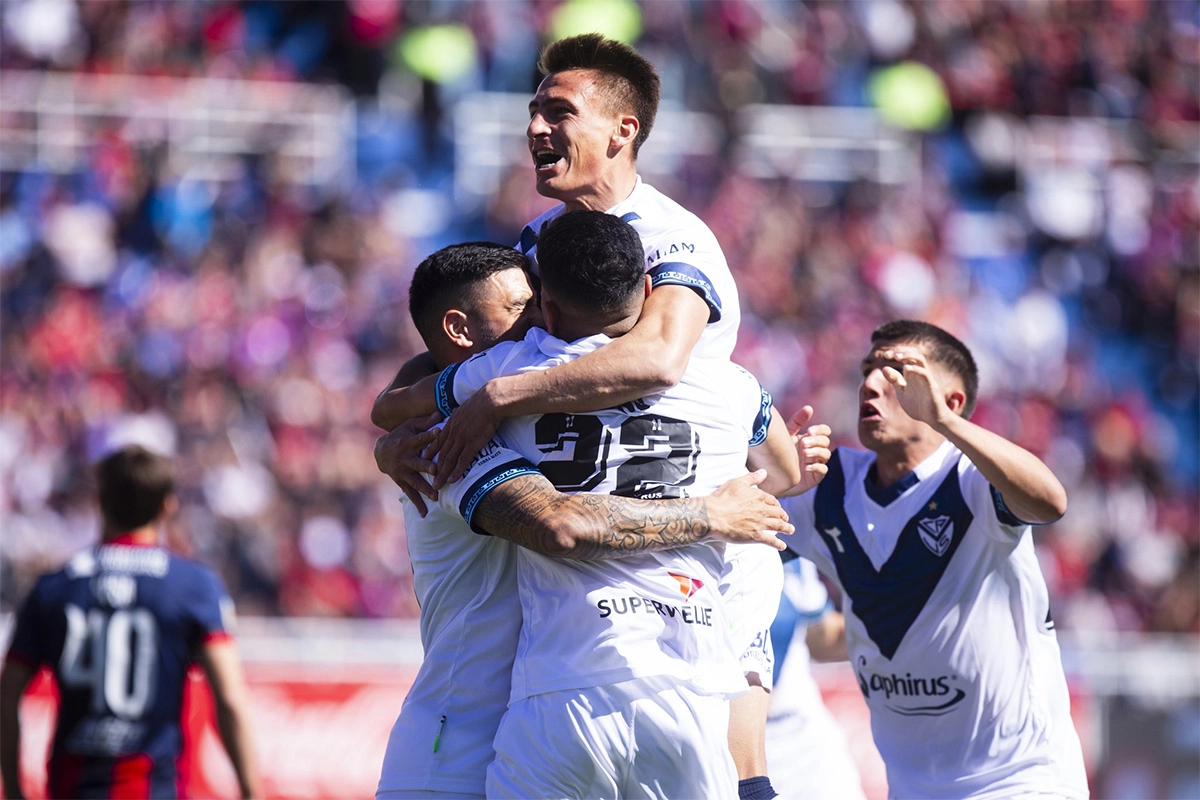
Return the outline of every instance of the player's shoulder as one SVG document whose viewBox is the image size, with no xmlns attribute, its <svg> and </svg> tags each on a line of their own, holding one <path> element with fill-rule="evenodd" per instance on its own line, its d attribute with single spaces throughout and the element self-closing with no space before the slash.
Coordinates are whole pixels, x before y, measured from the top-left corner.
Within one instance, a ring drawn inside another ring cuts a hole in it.
<svg viewBox="0 0 1200 800">
<path fill-rule="evenodd" d="M 225 594 L 224 584 L 217 570 L 208 564 L 189 556 L 163 549 L 169 565 L 169 580 L 171 585 L 180 589 L 189 588 L 193 591 L 212 592 L 219 594 Z"/>
<path fill-rule="evenodd" d="M 875 460 L 875 453 L 868 451 L 838 445 L 832 452 L 831 460 L 837 459 L 844 473 L 848 475 L 865 472 Z"/>
<path fill-rule="evenodd" d="M 699 242 L 707 245 L 715 241 L 715 237 L 700 217 L 649 184 L 642 183 L 636 191 L 634 201 L 626 212 L 618 214 L 635 228 L 647 246 L 658 244 L 676 244 L 680 245 Z M 657 242 L 661 237 L 672 240 L 667 242 Z M 680 236 L 684 237 L 677 243 L 672 241 Z"/>
<path fill-rule="evenodd" d="M 565 210 L 565 204 L 560 203 L 547 210 L 532 220 L 524 226 L 517 247 L 522 252 L 528 254 L 534 247 L 544 225 L 563 214 Z"/>
</svg>

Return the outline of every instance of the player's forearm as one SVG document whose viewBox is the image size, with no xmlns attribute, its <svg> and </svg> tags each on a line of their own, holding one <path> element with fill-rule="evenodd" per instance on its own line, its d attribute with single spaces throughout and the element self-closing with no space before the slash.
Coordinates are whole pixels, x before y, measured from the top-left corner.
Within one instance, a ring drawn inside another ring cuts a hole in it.
<svg viewBox="0 0 1200 800">
<path fill-rule="evenodd" d="M 499 417 L 523 416 L 548 413 L 584 413 L 612 407 L 669 389 L 681 380 L 695 346 L 707 323 L 709 308 L 691 289 L 675 286 L 665 286 L 653 291 L 644 304 L 641 317 L 631 330 L 603 347 L 578 359 L 552 368 L 493 380 L 484 388 Z"/>
<path fill-rule="evenodd" d="M 661 392 L 678 382 L 680 376 L 657 361 L 653 350 L 630 338 L 632 333 L 617 339 L 604 347 L 573 361 L 545 370 L 537 370 L 492 380 L 483 389 L 500 418 L 552 413 L 584 413 L 605 409 Z"/>
<path fill-rule="evenodd" d="M 1022 521 L 1033 523 L 1050 523 L 1062 517 L 1067 507 L 1067 497 L 1065 489 L 1047 466 L 1033 454 L 1002 437 L 957 415 L 952 415 L 933 426 L 963 452 L 1002 496 L 1009 510 Z"/>
<path fill-rule="evenodd" d="M 831 610 L 824 615 L 819 622 L 808 626 L 806 630 L 806 643 L 814 662 L 828 662 L 845 661 L 849 659 L 845 633 L 844 616 L 839 612 Z"/>
<path fill-rule="evenodd" d="M 5 698 L 5 707 L 0 714 L 0 770 L 3 774 L 3 785 L 6 798 L 19 798 L 23 797 L 20 785 L 19 754 L 20 727 L 17 713 L 9 711 L 9 702 Z"/>
<path fill-rule="evenodd" d="M 20 727 L 19 712 L 20 698 L 29 679 L 24 679 L 23 668 L 9 663 L 0 676 L 0 771 L 3 777 L 3 785 L 6 798 L 23 798 L 20 780 Z"/>
<path fill-rule="evenodd" d="M 371 411 L 371 419 L 373 424 L 387 431 L 391 431 L 411 418 L 430 415 L 437 410 L 435 391 L 437 375 L 428 375 L 408 386 L 390 386 L 376 398 Z"/>
<path fill-rule="evenodd" d="M 475 522 L 487 532 L 549 557 L 583 560 L 615 557 L 684 546 L 707 538 L 713 533 L 705 498 L 694 498 L 654 501 L 605 495 L 582 494 L 569 496 L 559 494 L 540 479 L 521 477 L 505 483 L 503 492 L 494 492 L 483 500 L 475 514 Z"/>
<path fill-rule="evenodd" d="M 261 796 L 256 760 L 254 755 L 248 715 L 244 709 L 227 706 L 218 706 L 216 713 L 219 732 L 236 774 L 242 797 L 248 798 Z"/>
</svg>

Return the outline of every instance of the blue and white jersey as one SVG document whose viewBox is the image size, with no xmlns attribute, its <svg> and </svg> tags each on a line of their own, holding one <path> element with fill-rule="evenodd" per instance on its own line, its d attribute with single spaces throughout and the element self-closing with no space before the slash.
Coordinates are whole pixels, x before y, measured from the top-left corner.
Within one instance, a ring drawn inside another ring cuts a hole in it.
<svg viewBox="0 0 1200 800">
<path fill-rule="evenodd" d="M 652 286 L 680 285 L 692 288 L 704 299 L 710 310 L 709 323 L 692 353 L 693 357 L 710 358 L 728 358 L 732 355 L 740 322 L 740 304 L 737 288 L 717 239 L 705 223 L 692 213 L 639 179 L 631 195 L 605 212 L 625 219 L 638 233 L 644 246 L 647 272 L 651 275 Z M 522 232 L 517 248 L 536 262 L 537 237 L 545 224 L 564 213 L 565 205 L 558 205 L 529 223 Z"/>
<path fill-rule="evenodd" d="M 723 545 L 702 543 L 678 549 L 592 562 L 548 558 L 524 549 L 519 550 L 518 570 L 523 624 L 513 675 L 512 701 L 551 691 L 605 685 L 634 678 L 669 676 L 708 694 L 731 696 L 747 689 L 733 650 L 730 627 L 719 586 L 724 566 Z M 665 393 L 591 414 L 550 414 L 506 420 L 499 429 L 500 444 L 523 455 L 563 492 L 593 492 L 654 499 L 707 495 L 731 478 L 745 474 L 748 444 L 766 432 L 771 401 L 751 374 L 727 361 L 693 359 L 680 384 Z M 446 414 L 492 378 L 532 369 L 543 369 L 577 358 L 609 342 L 608 336 L 595 336 L 569 344 L 535 328 L 520 342 L 505 342 L 443 372 L 438 381 L 439 405 Z M 443 490 L 444 502 L 455 502 L 469 523 L 478 501 L 511 470 L 522 468 L 502 456 L 483 453 L 458 485 Z"/>
<path fill-rule="evenodd" d="M 521 611 L 517 590 L 517 546 L 503 539 L 475 535 L 456 512 L 430 502 L 428 515 L 422 519 L 411 504 L 404 503 L 405 526 L 416 596 L 421 608 L 420 627 L 424 658 L 388 740 L 376 795 L 383 797 L 394 791 L 428 791 L 483 795 L 487 766 L 494 756 L 492 741 L 508 702 L 511 672 L 520 630 Z"/>
<path fill-rule="evenodd" d="M 63 570 L 40 577 L 20 609 L 7 659 L 52 668 L 61 696 L 49 766 L 50 796 L 81 798 L 118 796 L 173 797 L 177 791 L 176 762 L 183 746 L 180 720 L 187 670 L 205 643 L 228 638 L 233 606 L 213 570 L 161 548 L 119 539 L 76 554 Z"/>
<path fill-rule="evenodd" d="M 1048 592 L 1036 559 L 1028 525 L 1015 518 L 977 468 L 948 441 L 905 478 L 882 491 L 869 478 L 874 455 L 838 447 L 829 463 L 829 473 L 815 491 L 782 502 L 797 530 L 789 544 L 835 582 L 842 593 L 850 658 L 871 714 L 873 737 L 886 766 L 891 796 L 939 798 L 1002 798 L 1041 793 L 1081 799 L 1088 794 L 1080 744 L 1070 716 L 1069 697 L 1049 606 Z"/>
</svg>

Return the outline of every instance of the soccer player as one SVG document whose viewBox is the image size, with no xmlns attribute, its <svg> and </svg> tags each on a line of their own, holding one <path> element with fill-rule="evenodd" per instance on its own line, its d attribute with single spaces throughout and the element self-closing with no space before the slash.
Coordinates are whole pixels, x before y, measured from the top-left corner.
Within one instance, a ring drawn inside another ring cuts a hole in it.
<svg viewBox="0 0 1200 800">
<path fill-rule="evenodd" d="M 950 334 L 928 323 L 901 320 L 876 328 L 862 365 L 858 436 L 868 453 L 839 447 L 832 455 L 827 478 L 809 495 L 783 501 L 797 529 L 790 546 L 814 563 L 842 592 L 849 654 L 870 712 L 873 736 L 886 767 L 890 792 L 893 797 L 988 798 L 1023 796 L 1082 798 L 1088 794 L 1080 743 L 1070 717 L 1069 698 L 1045 584 L 1030 536 L 1031 525 L 1050 523 L 1066 512 L 1065 490 L 1046 465 L 1028 451 L 970 422 L 978 387 L 977 369 L 968 348 Z"/>
<path fill-rule="evenodd" d="M 166 458 L 135 445 L 118 450 L 99 462 L 96 472 L 104 528 L 101 545 L 76 554 L 62 570 L 40 577 L 21 607 L 0 681 L 0 758 L 6 798 L 22 798 L 19 776 L 19 697 L 42 664 L 52 667 L 61 698 L 50 760 L 48 788 L 51 798 L 176 797 L 177 790 L 176 762 L 182 746 L 180 715 L 188 664 L 200 661 L 213 692 L 219 732 L 232 762 L 243 798 L 260 795 L 242 669 L 230 631 L 233 607 L 219 579 L 210 569 L 159 547 L 159 528 L 176 507 L 171 466 Z"/>
<path fill-rule="evenodd" d="M 728 710 L 725 699 L 747 688 L 729 639 L 720 582 L 726 563 L 720 547 L 701 545 L 601 562 L 549 560 L 525 548 L 518 553 L 523 622 L 510 705 L 495 739 L 497 758 L 488 771 L 488 796 L 640 796 L 685 797 L 732 796 L 737 782 L 724 731 Z M 489 450 L 478 457 L 466 479 L 443 489 L 440 501 L 487 531 L 475 514 L 502 477 L 536 467 L 564 491 L 607 491 L 637 497 L 673 497 L 710 492 L 719 482 L 745 472 L 747 460 L 766 459 L 783 484 L 799 471 L 792 440 L 756 379 L 727 360 L 694 359 L 680 384 L 664 393 L 594 414 L 551 414 L 506 420 L 500 432 L 508 447 L 530 459 L 493 458 Z M 584 211 L 565 215 L 549 225 L 542 238 L 543 315 L 552 335 L 534 328 L 522 342 L 501 344 L 443 372 L 434 383 L 440 409 L 446 414 L 492 377 L 562 363 L 599 348 L 634 326 L 649 288 L 637 233 L 614 215 Z M 510 514 L 499 504 L 495 515 L 511 523 Z"/>
<path fill-rule="evenodd" d="M 437 473 L 431 486 L 414 470 L 393 475 L 410 499 L 421 492 L 431 499 L 448 480 L 458 479 L 503 418 L 535 414 L 588 412 L 632 402 L 677 384 L 692 356 L 728 358 L 733 350 L 740 318 L 738 291 L 716 238 L 701 220 L 641 180 L 637 173 L 637 153 L 651 131 L 657 111 L 660 82 L 652 64 L 627 45 L 589 33 L 550 43 L 543 52 L 538 67 L 545 76 L 531 103 L 527 137 L 539 193 L 562 202 L 525 227 L 518 248 L 536 260 L 538 237 L 545 224 L 568 211 L 601 210 L 630 222 L 640 236 L 653 290 L 635 327 L 605 347 L 548 370 L 537 370 L 495 379 L 457 408 L 433 446 L 439 453 Z M 742 800 L 771 798 L 762 745 L 772 661 L 767 634 L 783 583 L 779 562 L 761 548 L 730 547 L 726 594 L 743 609 L 735 616 L 744 621 L 744 667 L 753 690 L 735 702 L 749 714 L 735 708 L 731 740 L 741 776 L 747 780 Z M 388 430 L 418 414 L 388 403 L 388 390 L 412 384 L 412 363 L 378 399 L 373 414 Z"/>
<path fill-rule="evenodd" d="M 794 558 L 785 565 L 785 586 L 776 620 L 771 629 L 774 650 L 778 657 L 766 731 L 766 753 L 773 786 L 786 800 L 864 800 L 861 782 L 844 733 L 822 701 L 820 690 L 811 673 L 810 662 L 847 661 L 844 618 L 833 606 L 813 564 L 806 559 Z"/>
<path fill-rule="evenodd" d="M 597 558 L 693 543 L 710 537 L 762 542 L 783 548 L 773 533 L 791 531 L 776 500 L 754 487 L 763 474 L 733 479 L 710 497 L 654 501 L 612 496 L 564 496 L 538 471 L 520 469 L 501 475 L 471 517 L 488 535 L 480 535 L 464 522 L 456 507 L 435 504 L 425 513 L 406 503 L 405 519 L 416 592 L 420 605 L 424 660 L 390 736 L 377 793 L 380 798 L 483 796 L 486 765 L 493 759 L 492 740 L 508 702 L 521 619 L 516 577 L 516 543 L 553 558 Z M 417 266 L 410 289 L 410 313 L 435 362 L 442 366 L 456 364 L 496 342 L 521 336 L 538 317 L 527 258 L 511 248 L 487 243 L 470 243 L 443 248 Z M 380 469 L 391 475 L 389 437 L 382 437 L 376 451 Z M 497 446 L 480 455 L 480 460 L 503 458 L 503 449 Z"/>
</svg>

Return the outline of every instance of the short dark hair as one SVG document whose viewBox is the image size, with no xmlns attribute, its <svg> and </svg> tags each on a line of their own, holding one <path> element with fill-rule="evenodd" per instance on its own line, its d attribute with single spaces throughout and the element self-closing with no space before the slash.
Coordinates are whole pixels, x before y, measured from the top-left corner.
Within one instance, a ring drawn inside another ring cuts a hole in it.
<svg viewBox="0 0 1200 800">
<path fill-rule="evenodd" d="M 929 359 L 947 369 L 961 379 L 966 397 L 962 415 L 969 418 L 975 408 L 978 396 L 979 379 L 977 365 L 969 349 L 958 339 L 941 328 L 926 322 L 911 320 L 897 320 L 883 324 L 871 333 L 871 344 L 901 342 L 919 344 L 925 348 Z"/>
<path fill-rule="evenodd" d="M 551 43 L 543 49 L 538 65 L 541 74 L 546 75 L 574 70 L 594 70 L 601 74 L 598 86 L 611 111 L 620 112 L 632 111 L 641 124 L 633 145 L 633 152 L 635 157 L 648 136 L 654 124 L 660 97 L 660 80 L 652 64 L 630 46 L 595 33 L 571 36 Z"/>
<path fill-rule="evenodd" d="M 128 445 L 110 454 L 96 465 L 96 475 L 100 508 L 107 526 L 119 532 L 133 531 L 150 523 L 162 513 L 166 500 L 174 491 L 174 476 L 170 460 L 139 445 Z"/>
<path fill-rule="evenodd" d="M 566 213 L 551 222 L 542 232 L 539 238 L 537 251 L 539 270 L 543 285 L 556 299 L 576 309 L 607 315 L 620 311 L 628 305 L 634 293 L 642 291 L 645 272 L 645 256 L 640 237 L 628 222 L 600 211 L 585 210 Z"/>
<path fill-rule="evenodd" d="M 469 242 L 449 246 L 436 251 L 420 263 L 414 272 L 409 291 L 409 309 L 412 320 L 427 347 L 432 349 L 439 336 L 440 324 L 445 312 L 451 308 L 465 306 L 464 311 L 473 311 L 478 301 L 483 282 L 492 274 L 515 268 L 529 271 L 530 263 L 527 257 L 512 247 L 489 242 Z"/>
</svg>

